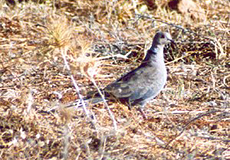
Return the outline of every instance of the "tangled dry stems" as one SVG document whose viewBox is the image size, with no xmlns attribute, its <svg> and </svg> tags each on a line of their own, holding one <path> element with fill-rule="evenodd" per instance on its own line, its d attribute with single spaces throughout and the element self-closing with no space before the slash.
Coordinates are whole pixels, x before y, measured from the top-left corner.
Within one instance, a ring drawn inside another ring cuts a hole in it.
<svg viewBox="0 0 230 160">
<path fill-rule="evenodd" d="M 48 0 L 46 4 L 39 4 L 30 2 L 11 6 L 1 5 L 1 23 L 0 34 L 2 38 L 0 43 L 1 59 L 0 122 L 1 134 L 0 138 L 1 154 L 2 159 L 96 159 L 194 159 L 229 158 L 229 127 L 230 79 L 229 16 L 227 11 L 230 7 L 228 1 L 213 1 L 211 5 L 201 1 L 201 6 L 207 10 L 207 21 L 196 21 L 164 7 L 166 1 L 156 1 L 157 8 L 152 10 L 142 1 L 135 3 L 128 1 L 93 1 L 76 2 L 68 1 L 62 1 L 56 4 Z M 167 85 L 161 95 L 146 107 L 145 113 L 149 116 L 149 121 L 144 121 L 137 110 L 129 111 L 125 105 L 107 103 L 117 124 L 117 128 L 114 132 L 114 123 L 103 104 L 86 108 L 92 118 L 86 118 L 86 110 L 72 108 L 64 109 L 65 105 L 74 101 L 96 87 L 102 88 L 126 72 L 137 66 L 144 57 L 144 53 L 157 30 L 168 30 L 177 42 L 176 46 L 167 46 L 166 60 L 169 74 Z M 79 94 L 72 82 L 76 82 Z M 49 112 L 55 108 L 56 112 Z M 63 63 L 65 58 L 67 63 Z"/>
</svg>

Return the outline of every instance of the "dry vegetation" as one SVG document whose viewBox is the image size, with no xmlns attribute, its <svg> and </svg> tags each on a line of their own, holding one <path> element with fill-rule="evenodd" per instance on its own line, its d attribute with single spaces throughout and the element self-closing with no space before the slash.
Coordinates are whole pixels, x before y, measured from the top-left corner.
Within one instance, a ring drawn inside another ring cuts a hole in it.
<svg viewBox="0 0 230 160">
<path fill-rule="evenodd" d="M 221 159 L 230 159 L 230 45 L 230 4 L 228 0 L 196 1 L 204 10 L 205 17 L 201 19 L 169 9 L 166 0 L 147 1 L 135 0 L 106 1 L 94 0 L 75 1 L 69 0 L 60 0 L 55 2 L 51 1 L 44 3 L 25 2 L 6 5 L 5 0 L 0 5 L 0 116 L 0 159 L 122 159 Z M 148 120 L 144 120 L 139 112 L 134 108 L 130 111 L 127 107 L 116 103 L 108 104 L 116 122 L 112 122 L 112 117 L 105 105 L 90 106 L 85 109 L 67 108 L 63 107 L 72 103 L 87 92 L 97 87 L 102 88 L 126 72 L 137 66 L 141 62 L 154 34 L 157 30 L 169 31 L 178 44 L 167 46 L 165 57 L 168 71 L 168 80 L 164 90 L 158 97 L 146 106 L 145 110 Z"/>
</svg>

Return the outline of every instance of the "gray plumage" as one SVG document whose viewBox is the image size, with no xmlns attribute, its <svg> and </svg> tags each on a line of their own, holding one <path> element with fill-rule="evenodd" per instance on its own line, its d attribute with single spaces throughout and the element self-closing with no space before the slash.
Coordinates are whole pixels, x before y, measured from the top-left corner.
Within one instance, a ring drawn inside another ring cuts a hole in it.
<svg viewBox="0 0 230 160">
<path fill-rule="evenodd" d="M 138 105 L 142 114 L 142 109 L 146 103 L 158 95 L 163 88 L 166 83 L 167 75 L 166 69 L 164 61 L 164 56 L 163 52 L 164 46 L 172 41 L 170 34 L 165 32 L 157 32 L 153 39 L 152 46 L 147 52 L 146 56 L 140 66 L 124 75 L 104 88 L 102 92 L 104 95 L 106 100 L 114 101 L 118 101 L 126 105 L 130 108 L 135 105 Z M 88 103 L 92 103 L 94 104 L 102 101 L 100 94 L 96 92 L 92 93 L 89 93 L 85 99 Z"/>
</svg>

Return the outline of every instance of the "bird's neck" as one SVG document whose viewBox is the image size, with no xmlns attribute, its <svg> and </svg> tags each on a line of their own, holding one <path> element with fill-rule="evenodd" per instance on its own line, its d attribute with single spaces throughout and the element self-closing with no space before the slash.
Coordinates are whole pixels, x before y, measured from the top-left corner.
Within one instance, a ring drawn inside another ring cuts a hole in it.
<svg viewBox="0 0 230 160">
<path fill-rule="evenodd" d="M 163 49 L 164 46 L 163 45 L 160 45 L 156 46 L 152 46 L 147 52 L 146 56 L 144 60 L 144 63 L 155 64 L 164 64 L 164 60 Z"/>
</svg>

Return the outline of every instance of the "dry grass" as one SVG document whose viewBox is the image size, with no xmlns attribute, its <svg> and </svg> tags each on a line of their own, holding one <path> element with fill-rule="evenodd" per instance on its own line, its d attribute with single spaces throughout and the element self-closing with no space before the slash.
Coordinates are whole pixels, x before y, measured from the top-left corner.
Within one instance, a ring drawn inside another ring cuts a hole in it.
<svg viewBox="0 0 230 160">
<path fill-rule="evenodd" d="M 204 9 L 207 17 L 205 21 L 195 20 L 188 16 L 184 16 L 165 7 L 166 1 L 155 0 L 157 7 L 148 8 L 148 1 L 110 1 L 88 0 L 75 2 L 67 0 L 57 2 L 49 1 L 40 4 L 31 2 L 23 3 L 18 3 L 14 6 L 6 5 L 4 1 L 0 4 L 0 76 L 0 134 L 0 159 L 139 159 L 230 159 L 230 67 L 230 24 L 229 17 L 230 3 L 226 0 L 218 0 L 198 2 Z M 111 115 L 103 104 L 88 107 L 84 110 L 71 108 L 65 110 L 64 105 L 71 103 L 87 92 L 98 87 L 102 88 L 126 72 L 137 66 L 144 57 L 144 51 L 148 48 L 154 34 L 159 30 L 169 31 L 177 43 L 177 46 L 168 46 L 165 57 L 168 69 L 168 81 L 164 91 L 151 103 L 146 106 L 145 111 L 149 119 L 145 121 L 137 110 L 129 111 L 127 107 L 116 103 L 108 104 L 115 121 L 111 119 Z M 55 108 L 56 112 L 49 112 Z"/>
</svg>

